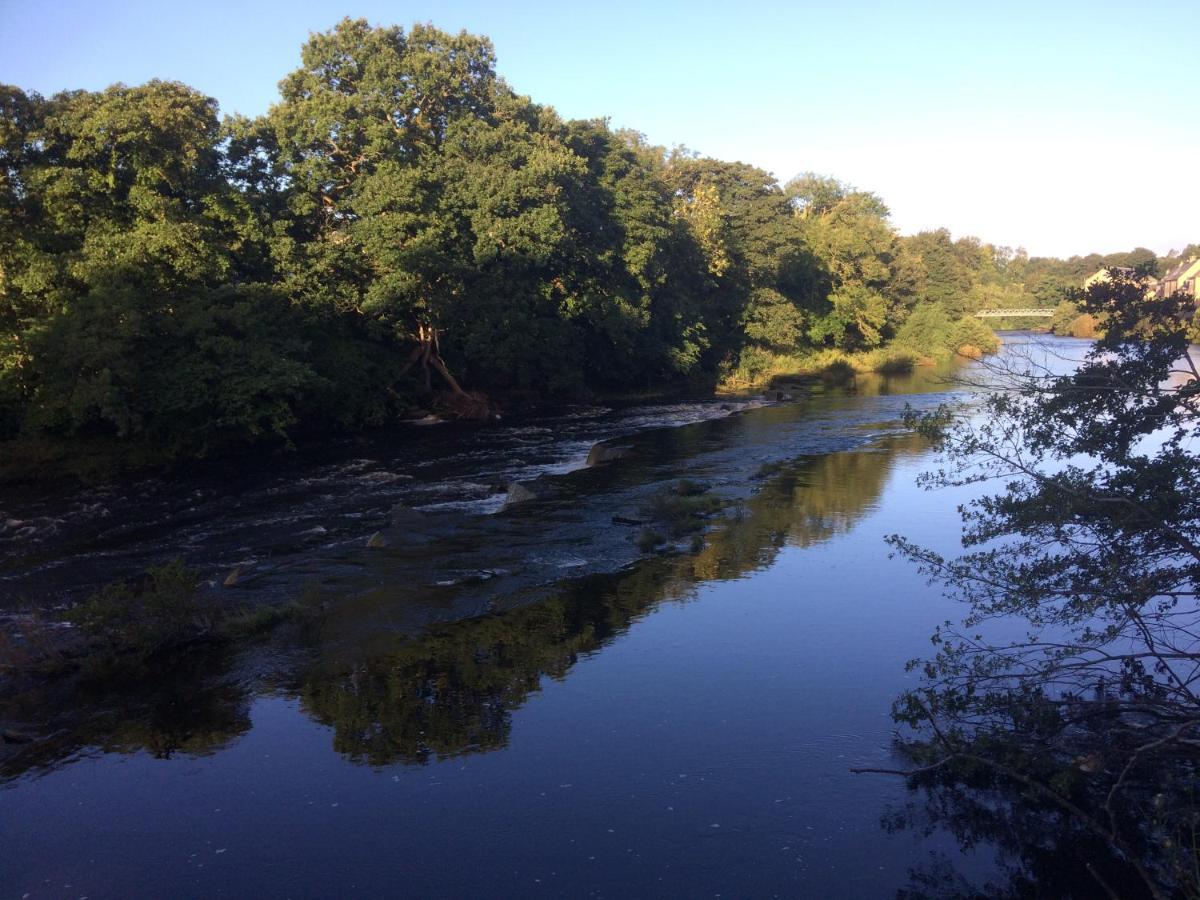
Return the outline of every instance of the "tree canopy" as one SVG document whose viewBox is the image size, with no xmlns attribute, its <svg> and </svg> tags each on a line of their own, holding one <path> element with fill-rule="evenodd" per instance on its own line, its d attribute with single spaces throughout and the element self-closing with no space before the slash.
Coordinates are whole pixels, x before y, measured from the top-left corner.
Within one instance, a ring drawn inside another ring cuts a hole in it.
<svg viewBox="0 0 1200 900">
<path fill-rule="evenodd" d="M 515 92 L 495 72 L 495 52 L 488 38 L 419 24 L 407 29 L 347 18 L 302 46 L 299 67 L 280 82 L 281 99 L 263 117 L 219 117 L 216 101 L 180 83 L 162 81 L 45 96 L 0 86 L 0 439 L 39 447 L 108 444 L 163 458 L 185 458 L 266 440 L 284 444 L 306 430 L 364 427 L 435 409 L 453 415 L 482 416 L 507 399 L 551 400 L 692 381 L 710 385 L 734 369 L 826 350 L 865 351 L 894 341 L 913 309 L 930 303 L 944 310 L 950 327 L 979 308 L 1022 298 L 1024 277 L 1041 287 L 1049 277 L 1024 255 L 939 231 L 901 238 L 878 196 L 809 172 L 783 186 L 760 168 L 657 147 L 600 119 L 571 121 Z M 958 332 L 946 330 L 918 354 L 952 353 Z"/>
</svg>

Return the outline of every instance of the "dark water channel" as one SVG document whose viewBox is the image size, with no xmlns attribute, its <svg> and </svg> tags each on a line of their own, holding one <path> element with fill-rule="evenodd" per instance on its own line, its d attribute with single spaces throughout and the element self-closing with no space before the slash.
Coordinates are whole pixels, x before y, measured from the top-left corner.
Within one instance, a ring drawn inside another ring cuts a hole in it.
<svg viewBox="0 0 1200 900">
<path fill-rule="evenodd" d="M 263 603 L 306 591 L 322 598 L 330 612 L 318 626 L 238 650 L 181 658 L 166 670 L 131 674 L 124 682 L 29 693 L 0 707 L 0 717 L 40 727 L 46 736 L 4 760 L 0 785 L 0 897 L 261 896 L 715 896 L 887 897 L 937 877 L 984 879 L 998 870 L 992 847 L 964 850 L 946 830 L 897 827 L 913 797 L 898 779 L 850 774 L 850 767 L 892 765 L 890 702 L 906 683 L 905 660 L 927 652 L 934 625 L 961 612 L 903 561 L 889 559 L 883 536 L 897 532 L 945 550 L 957 546 L 959 495 L 919 491 L 913 479 L 932 462 L 926 447 L 897 424 L 906 403 L 928 408 L 967 390 L 925 369 L 909 377 L 861 378 L 852 389 L 822 389 L 793 402 L 678 405 L 637 410 L 582 410 L 567 418 L 481 430 L 434 427 L 421 437 L 332 448 L 328 458 L 178 483 L 154 482 L 77 494 L 0 498 L 9 519 L 0 587 L 10 607 L 83 593 L 95 583 L 171 555 L 183 555 L 228 596 Z M 639 549 L 640 527 L 620 525 L 686 476 L 721 503 L 700 540 L 668 541 L 668 553 Z M 580 465 L 597 439 L 628 446 L 628 457 L 590 469 Z M 516 479 L 535 485 L 536 499 L 502 512 L 503 487 Z M 1079 343 L 1052 340 L 1051 351 L 1080 355 Z M 245 574 L 229 589 L 219 581 L 238 565 Z M 1004 353 L 1020 352 L 1026 338 L 1011 334 Z M 387 546 L 365 547 L 377 530 Z"/>
</svg>

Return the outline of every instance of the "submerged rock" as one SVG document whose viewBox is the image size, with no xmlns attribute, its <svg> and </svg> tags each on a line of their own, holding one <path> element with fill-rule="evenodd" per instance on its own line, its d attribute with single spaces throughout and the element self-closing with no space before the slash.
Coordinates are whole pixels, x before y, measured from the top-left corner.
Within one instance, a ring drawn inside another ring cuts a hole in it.
<svg viewBox="0 0 1200 900">
<path fill-rule="evenodd" d="M 614 524 L 630 526 L 643 526 L 648 524 L 650 520 L 639 518 L 635 518 L 630 516 L 618 515 L 613 515 L 610 521 Z"/>
<path fill-rule="evenodd" d="M 389 524 L 374 535 L 368 542 L 368 548 L 401 547 L 427 543 L 440 534 L 444 534 L 453 527 L 442 517 L 436 517 L 403 504 L 395 504 L 389 512 Z"/>
<path fill-rule="evenodd" d="M 419 532 L 423 532 L 429 528 L 429 520 L 426 514 L 402 504 L 395 504 L 389 512 L 389 532 L 405 530 Z"/>
<path fill-rule="evenodd" d="M 632 448 L 625 446 L 611 446 L 601 443 L 597 443 L 591 448 L 586 463 L 589 467 L 604 463 L 629 457 L 632 453 Z"/>
</svg>

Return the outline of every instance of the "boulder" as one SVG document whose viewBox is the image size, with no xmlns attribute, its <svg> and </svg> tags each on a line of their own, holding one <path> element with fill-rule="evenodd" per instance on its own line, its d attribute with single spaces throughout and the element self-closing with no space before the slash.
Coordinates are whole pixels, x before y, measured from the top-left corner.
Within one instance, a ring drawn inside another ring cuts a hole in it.
<svg viewBox="0 0 1200 900">
<path fill-rule="evenodd" d="M 426 543 L 447 530 L 445 520 L 398 503 L 389 510 L 389 524 L 383 529 L 375 534 L 368 543 L 368 547 L 375 548 L 391 547 L 398 548 Z"/>
<path fill-rule="evenodd" d="M 538 499 L 538 495 L 527 486 L 519 482 L 515 482 L 509 486 L 508 494 L 503 505 L 502 510 L 506 510 L 510 507 Z"/>
<path fill-rule="evenodd" d="M 601 443 L 597 443 L 591 448 L 586 463 L 589 467 L 608 462 L 625 458 L 631 455 L 632 451 L 630 447 L 612 446 Z"/>
</svg>

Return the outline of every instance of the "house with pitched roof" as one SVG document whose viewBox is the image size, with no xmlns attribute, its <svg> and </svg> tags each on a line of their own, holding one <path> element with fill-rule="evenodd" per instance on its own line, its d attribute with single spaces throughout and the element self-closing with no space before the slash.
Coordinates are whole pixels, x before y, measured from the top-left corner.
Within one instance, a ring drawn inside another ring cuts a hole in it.
<svg viewBox="0 0 1200 900">
<path fill-rule="evenodd" d="M 1101 283 L 1106 283 L 1112 280 L 1114 274 L 1124 278 L 1135 278 L 1136 270 L 1131 267 L 1116 267 L 1100 268 L 1085 280 L 1082 286 L 1085 291 L 1094 284 Z M 1159 283 L 1156 279 L 1147 275 L 1136 276 L 1138 281 L 1143 287 L 1145 292 L 1144 296 L 1148 297 L 1156 295 Z"/>
<path fill-rule="evenodd" d="M 1200 279 L 1200 257 L 1195 257 L 1186 261 L 1181 261 L 1172 266 L 1161 278 L 1156 292 L 1159 297 L 1170 297 L 1180 292 L 1195 299 L 1200 297 L 1197 290 Z"/>
<path fill-rule="evenodd" d="M 1134 269 L 1130 267 L 1111 267 L 1109 268 L 1102 268 L 1087 278 L 1083 283 L 1083 289 L 1086 290 L 1096 283 L 1106 283 L 1110 281 L 1113 273 L 1126 278 L 1132 277 L 1134 273 Z"/>
</svg>

